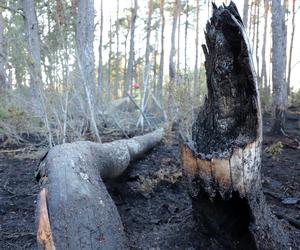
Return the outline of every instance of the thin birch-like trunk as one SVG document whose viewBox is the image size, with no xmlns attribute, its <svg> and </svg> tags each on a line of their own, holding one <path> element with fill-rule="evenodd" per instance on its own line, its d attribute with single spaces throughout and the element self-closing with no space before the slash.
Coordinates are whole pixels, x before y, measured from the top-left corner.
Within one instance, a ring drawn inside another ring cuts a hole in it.
<svg viewBox="0 0 300 250">
<path fill-rule="evenodd" d="M 133 80 L 133 74 L 134 68 L 133 70 L 134 64 L 134 50 L 135 26 L 137 15 L 137 8 L 138 10 L 137 0 L 134 0 L 134 7 L 132 8 L 130 26 L 130 47 L 129 54 L 128 63 L 126 71 L 125 85 L 124 88 L 123 96 L 126 96 L 128 93 Z"/>
<path fill-rule="evenodd" d="M 292 3 L 292 26 L 291 37 L 289 51 L 288 69 L 287 70 L 287 87 L 288 95 L 290 94 L 291 90 L 291 76 L 292 62 L 293 48 L 294 44 L 295 30 L 296 25 L 295 23 L 295 19 L 296 13 L 295 4 L 296 0 L 293 0 Z"/>
<path fill-rule="evenodd" d="M 161 28 L 160 45 L 161 49 L 160 54 L 160 61 L 159 72 L 158 91 L 158 99 L 160 103 L 162 103 L 163 89 L 163 84 L 164 66 L 164 37 L 165 25 L 164 6 L 164 0 L 160 0 L 160 10 Z"/>
</svg>

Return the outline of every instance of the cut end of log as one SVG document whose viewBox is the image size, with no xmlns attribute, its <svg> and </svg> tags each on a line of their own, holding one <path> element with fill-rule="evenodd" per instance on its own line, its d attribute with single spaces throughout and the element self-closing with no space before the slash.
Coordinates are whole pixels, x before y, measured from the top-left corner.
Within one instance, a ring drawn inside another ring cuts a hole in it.
<svg viewBox="0 0 300 250">
<path fill-rule="evenodd" d="M 40 247 L 45 250 L 55 250 L 55 247 L 52 235 L 52 233 L 49 219 L 47 201 L 47 191 L 44 187 L 40 192 L 39 196 L 38 219 L 38 220 L 37 240 Z"/>
</svg>

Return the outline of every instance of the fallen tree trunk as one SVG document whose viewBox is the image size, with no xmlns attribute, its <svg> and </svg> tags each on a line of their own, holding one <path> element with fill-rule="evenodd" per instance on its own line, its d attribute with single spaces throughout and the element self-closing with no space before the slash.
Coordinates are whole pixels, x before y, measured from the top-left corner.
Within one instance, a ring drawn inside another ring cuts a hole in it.
<svg viewBox="0 0 300 250">
<path fill-rule="evenodd" d="M 127 248 L 121 220 L 115 205 L 107 191 L 105 186 L 102 180 L 116 177 L 123 173 L 131 161 L 136 159 L 160 142 L 164 134 L 163 129 L 159 129 L 151 133 L 126 140 L 120 140 L 105 144 L 101 144 L 90 142 L 79 142 L 64 144 L 52 148 L 41 162 L 37 173 L 37 177 L 42 187 L 37 207 L 38 213 L 37 219 L 38 229 L 37 235 L 38 243 L 40 249 L 125 249 Z"/>
<path fill-rule="evenodd" d="M 218 8 L 213 4 L 213 15 L 206 27 L 206 41 L 207 45 L 203 47 L 206 59 L 205 65 L 206 69 L 208 95 L 195 123 L 192 130 L 192 141 L 186 141 L 181 144 L 181 155 L 184 173 L 188 181 L 188 185 L 193 199 L 193 207 L 196 217 L 211 237 L 216 239 L 225 249 L 288 249 L 288 239 L 280 223 L 271 213 L 267 205 L 262 191 L 260 170 L 261 166 L 262 124 L 258 88 L 248 41 L 245 30 L 235 4 L 231 2 L 229 6 L 222 6 Z"/>
</svg>

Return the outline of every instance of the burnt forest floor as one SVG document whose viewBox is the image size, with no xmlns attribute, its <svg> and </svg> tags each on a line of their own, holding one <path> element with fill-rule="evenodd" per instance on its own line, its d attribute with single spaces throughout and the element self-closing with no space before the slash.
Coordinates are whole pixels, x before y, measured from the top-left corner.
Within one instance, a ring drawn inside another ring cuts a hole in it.
<svg viewBox="0 0 300 250">
<path fill-rule="evenodd" d="M 180 157 L 178 144 L 175 131 L 169 141 L 162 142 L 142 159 L 132 164 L 124 174 L 116 180 L 107 183 L 108 188 L 117 206 L 122 219 L 131 249 L 222 249 L 218 242 L 198 226 L 193 216 L 191 202 L 183 180 L 180 165 Z M 38 190 L 38 186 L 34 177 L 34 172 L 38 164 L 36 148 L 32 147 L 22 148 L 7 147 L 0 143 L 0 249 L 35 249 L 35 207 Z M 272 212 L 283 219 L 286 229 L 293 241 L 293 249 L 300 249 L 300 231 L 299 227 L 300 217 L 300 149 L 297 149 L 293 138 L 300 140 L 300 117 L 288 119 L 287 132 L 289 137 L 275 137 L 264 133 L 262 169 L 263 177 L 263 189 Z M 282 153 L 272 156 L 265 152 L 265 148 L 279 141 L 283 143 Z M 265 130 L 270 128 L 270 116 L 265 114 L 264 121 Z M 107 141 L 114 139 L 108 136 Z"/>
</svg>

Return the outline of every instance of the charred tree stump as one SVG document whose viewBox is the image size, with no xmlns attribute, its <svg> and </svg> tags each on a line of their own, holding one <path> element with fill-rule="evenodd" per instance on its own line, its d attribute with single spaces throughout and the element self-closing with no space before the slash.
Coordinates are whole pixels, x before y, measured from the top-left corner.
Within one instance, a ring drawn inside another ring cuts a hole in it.
<svg viewBox="0 0 300 250">
<path fill-rule="evenodd" d="M 138 136 L 131 139 L 115 141 L 110 143 L 102 144 L 90 142 L 81 142 L 69 143 L 57 146 L 51 149 L 39 165 L 37 176 L 42 188 L 39 197 L 37 208 L 37 225 L 38 229 L 37 234 L 38 244 L 40 249 L 60 249 L 64 250 L 68 249 L 72 250 L 81 249 L 127 249 L 122 223 L 116 207 L 109 194 L 102 180 L 119 176 L 127 167 L 131 161 L 136 159 L 160 142 L 164 133 L 162 128 L 151 133 L 142 136 Z"/>
<path fill-rule="evenodd" d="M 262 131 L 261 112 L 257 82 L 251 57 L 249 44 L 241 18 L 234 3 L 230 2 L 229 6 L 222 6 L 218 8 L 213 4 L 213 14 L 206 27 L 206 43 L 203 47 L 206 59 L 205 65 L 206 69 L 208 95 L 202 108 L 199 113 L 192 130 L 192 141 L 186 141 L 181 144 L 181 155 L 183 167 L 193 201 L 193 207 L 196 217 L 204 226 L 204 230 L 221 245 L 226 249 L 287 249 L 288 243 L 288 238 L 285 234 L 280 223 L 271 213 L 266 204 L 261 185 L 261 155 Z"/>
</svg>

